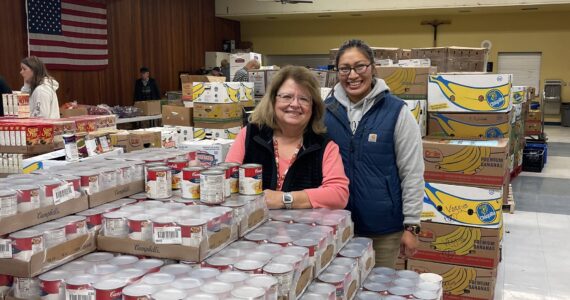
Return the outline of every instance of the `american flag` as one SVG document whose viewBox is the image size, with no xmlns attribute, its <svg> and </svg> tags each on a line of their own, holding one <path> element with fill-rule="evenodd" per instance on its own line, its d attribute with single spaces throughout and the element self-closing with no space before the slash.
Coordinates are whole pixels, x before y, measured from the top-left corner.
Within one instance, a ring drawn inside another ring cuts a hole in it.
<svg viewBox="0 0 570 300">
<path fill-rule="evenodd" d="M 108 63 L 107 26 L 106 6 L 104 0 L 27 0 L 28 44 L 29 54 L 37 56 L 44 62 L 49 69 L 72 70 L 95 70 L 104 69 Z"/>
</svg>

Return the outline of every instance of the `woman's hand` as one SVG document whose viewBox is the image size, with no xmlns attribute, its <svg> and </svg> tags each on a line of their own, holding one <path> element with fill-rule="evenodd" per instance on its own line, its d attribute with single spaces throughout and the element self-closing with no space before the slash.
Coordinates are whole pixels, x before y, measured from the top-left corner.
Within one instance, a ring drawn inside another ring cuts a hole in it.
<svg viewBox="0 0 570 300">
<path fill-rule="evenodd" d="M 269 189 L 265 189 L 267 190 L 264 190 L 264 194 L 266 203 L 269 209 L 283 209 L 284 207 L 283 200 L 283 195 L 284 193 L 280 191 L 274 191 Z"/>
</svg>

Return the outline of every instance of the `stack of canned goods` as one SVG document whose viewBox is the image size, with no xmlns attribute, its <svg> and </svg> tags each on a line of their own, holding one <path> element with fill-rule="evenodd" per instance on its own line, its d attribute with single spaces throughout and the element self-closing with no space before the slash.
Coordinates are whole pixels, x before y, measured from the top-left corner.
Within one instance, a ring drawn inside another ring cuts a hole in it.
<svg viewBox="0 0 570 300">
<path fill-rule="evenodd" d="M 432 273 L 424 273 L 420 274 L 411 270 L 403 270 L 397 271 L 391 268 L 380 267 L 374 268 L 363 284 L 363 289 L 358 299 L 378 299 L 395 300 L 412 299 L 433 300 L 440 299 L 442 292 L 442 276 Z M 381 298 L 376 297 L 381 295 Z"/>
<path fill-rule="evenodd" d="M 39 208 L 61 203 L 80 196 L 80 192 L 79 177 L 75 176 L 37 175 L 29 174 L 16 174 L 0 180 L 0 219 L 18 214 L 23 213 Z"/>
</svg>

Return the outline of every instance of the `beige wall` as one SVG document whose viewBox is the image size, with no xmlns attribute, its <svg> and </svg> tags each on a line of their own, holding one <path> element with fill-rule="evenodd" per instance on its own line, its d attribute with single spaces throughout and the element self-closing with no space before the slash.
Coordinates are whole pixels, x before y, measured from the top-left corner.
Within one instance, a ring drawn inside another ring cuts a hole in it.
<svg viewBox="0 0 570 300">
<path fill-rule="evenodd" d="M 414 16 L 410 17 L 389 17 L 365 19 L 359 18 L 331 20 L 241 21 L 242 40 L 253 42 L 255 51 L 264 54 L 328 54 L 328 49 L 337 47 L 345 40 L 351 38 L 360 38 L 368 42 L 371 46 L 408 48 L 432 46 L 433 31 L 430 26 L 421 26 L 420 21 L 436 18 Z M 546 79 L 562 79 L 570 84 L 570 12 L 529 12 L 513 14 L 478 15 L 454 15 L 443 18 L 451 20 L 452 25 L 443 25 L 439 27 L 438 46 L 456 46 L 479 47 L 482 40 L 490 40 L 493 44 L 489 60 L 495 63 L 495 72 L 497 67 L 497 52 L 542 52 L 541 82 Z M 563 88 L 563 99 L 570 103 L 570 85 Z"/>
</svg>

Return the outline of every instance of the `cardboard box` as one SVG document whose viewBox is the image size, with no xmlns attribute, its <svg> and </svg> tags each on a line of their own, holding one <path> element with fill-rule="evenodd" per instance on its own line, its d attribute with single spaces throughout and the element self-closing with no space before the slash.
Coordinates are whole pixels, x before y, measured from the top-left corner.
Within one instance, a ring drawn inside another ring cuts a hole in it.
<svg viewBox="0 0 570 300">
<path fill-rule="evenodd" d="M 111 142 L 112 147 L 119 147 L 123 148 L 125 152 L 131 152 L 137 150 L 141 150 L 145 148 L 161 148 L 162 144 L 161 133 L 154 131 L 126 131 L 122 132 L 110 134 Z"/>
<path fill-rule="evenodd" d="M 193 126 L 193 109 L 190 107 L 178 106 L 164 105 L 162 108 L 162 125 L 182 126 L 186 126 L 190 127 Z"/>
<path fill-rule="evenodd" d="M 193 82 L 225 82 L 225 77 L 217 76 L 193 75 L 188 75 L 182 74 L 184 75 L 180 75 L 181 84 L 182 88 L 182 100 L 188 101 L 192 101 L 193 91 Z"/>
<path fill-rule="evenodd" d="M 240 82 L 240 89 L 239 96 L 240 104 L 251 103 L 253 103 L 255 96 L 255 87 L 253 82 Z"/>
<path fill-rule="evenodd" d="M 230 56 L 230 78 L 233 80 L 235 74 L 238 70 L 243 68 L 250 60 L 257 60 L 261 66 L 262 64 L 262 58 L 261 54 L 252 52 L 249 52 L 245 53 L 232 53 Z"/>
<path fill-rule="evenodd" d="M 240 132 L 241 127 L 233 127 L 225 129 L 205 128 L 194 128 L 194 140 L 213 139 L 227 139 L 234 140 Z"/>
<path fill-rule="evenodd" d="M 371 47 L 372 50 L 374 55 L 375 64 L 377 64 L 381 60 L 389 59 L 395 62 L 396 62 L 402 57 L 401 52 L 402 52 L 400 48 L 388 47 Z"/>
<path fill-rule="evenodd" d="M 443 300 L 484 300 L 493 299 L 497 275 L 497 269 L 486 269 L 470 267 L 466 267 L 418 260 L 412 259 L 408 259 L 408 269 L 421 273 L 427 272 L 439 274 L 443 277 Z"/>
<path fill-rule="evenodd" d="M 29 155 L 41 154 L 49 152 L 56 150 L 55 146 L 52 142 L 52 144 L 39 145 L 19 146 L 0 146 L 0 153 L 26 154 Z"/>
<path fill-rule="evenodd" d="M 494 113 L 488 114 L 476 113 L 445 113 L 429 112 L 428 137 L 467 139 L 478 139 L 501 138 L 509 137 L 511 130 L 511 113 Z"/>
<path fill-rule="evenodd" d="M 56 205 L 52 205 L 39 208 L 26 212 L 17 214 L 12 216 L 4 217 L 0 219 L 0 236 L 20 230 L 29 227 L 79 212 L 88 209 L 88 200 L 87 195 L 82 195 L 78 197 Z"/>
<path fill-rule="evenodd" d="M 520 104 L 528 101 L 529 97 L 529 93 L 528 88 L 527 86 L 514 86 L 513 84 L 512 89 L 512 98 L 513 104 Z"/>
<path fill-rule="evenodd" d="M 230 57 L 230 53 L 224 52 L 205 52 L 205 65 L 204 63 L 205 68 L 210 69 L 216 67 L 220 67 L 221 65 L 222 60 L 227 60 L 229 64 Z"/>
<path fill-rule="evenodd" d="M 424 197 L 421 221 L 429 221 L 437 223 L 459 225 L 486 228 L 499 228 L 502 223 L 502 202 L 504 191 L 502 186 L 491 188 L 484 188 L 425 182 Z"/>
<path fill-rule="evenodd" d="M 424 100 L 404 100 L 417 122 L 420 128 L 420 130 L 422 137 L 426 136 L 427 124 L 427 102 Z"/>
<path fill-rule="evenodd" d="M 429 76 L 428 89 L 428 112 L 506 112 L 510 111 L 512 107 L 511 92 L 512 75 L 508 74 L 440 74 Z"/>
<path fill-rule="evenodd" d="M 481 186 L 499 186 L 503 184 L 505 175 L 508 168 L 508 163 L 509 139 L 488 140 L 484 141 L 468 140 L 457 140 L 423 139 L 423 148 L 425 168 L 424 176 L 426 181 L 472 185 Z"/>
<path fill-rule="evenodd" d="M 542 122 L 543 118 L 543 114 L 541 110 L 529 110 L 525 119 L 527 121 L 529 121 Z"/>
<path fill-rule="evenodd" d="M 178 131 L 178 138 L 179 136 L 178 144 L 181 144 L 188 141 L 193 141 L 194 139 L 194 127 L 182 126 L 176 126 L 176 128 Z"/>
<path fill-rule="evenodd" d="M 239 103 L 198 103 L 194 102 L 193 118 L 195 123 L 225 123 L 235 121 L 241 121 L 243 116 L 243 110 Z M 196 125 L 195 127 L 200 127 Z"/>
<path fill-rule="evenodd" d="M 137 255 L 141 255 L 158 258 L 181 260 L 191 262 L 201 262 L 207 257 L 219 251 L 229 244 L 237 239 L 237 224 L 232 226 L 223 228 L 219 231 L 208 236 L 208 239 L 203 239 L 198 247 L 170 244 L 156 244 L 150 241 L 133 240 L 128 238 L 120 238 L 103 236 L 99 235 L 97 238 L 97 249 L 104 251 L 115 252 Z"/>
<path fill-rule="evenodd" d="M 303 270 L 294 285 L 295 288 L 291 290 L 288 300 L 298 299 L 305 291 L 309 285 L 311 283 L 314 276 L 313 270 L 312 266 L 309 266 Z"/>
<path fill-rule="evenodd" d="M 61 112 L 61 117 L 65 118 L 68 117 L 75 116 L 88 115 L 88 112 L 86 108 L 85 108 L 79 107 L 81 108 L 69 109 L 62 109 Z"/>
<path fill-rule="evenodd" d="M 398 270 L 405 270 L 407 267 L 407 259 L 404 257 L 398 257 L 395 264 L 395 269 Z"/>
<path fill-rule="evenodd" d="M 239 103 L 241 100 L 241 82 L 226 82 L 222 83 L 218 82 L 194 82 L 192 89 L 192 98 L 194 103 L 207 103 L 224 104 Z"/>
<path fill-rule="evenodd" d="M 435 67 L 376 67 L 377 74 L 378 78 L 383 79 L 390 89 L 391 93 L 403 99 L 420 100 L 427 99 L 428 89 L 428 76 L 431 74 L 435 74 L 437 70 Z"/>
<path fill-rule="evenodd" d="M 526 122 L 525 123 L 524 130 L 524 134 L 527 135 L 538 135 L 542 134 L 542 122 L 540 121 L 528 121 Z"/>
<path fill-rule="evenodd" d="M 334 86 L 338 81 L 338 74 L 336 71 L 318 70 L 311 70 L 312 73 L 316 76 L 317 80 L 318 81 L 321 88 L 333 88 Z"/>
<path fill-rule="evenodd" d="M 266 92 L 266 88 L 268 85 L 267 81 L 266 74 L 267 71 L 263 70 L 254 70 L 248 72 L 249 77 L 249 81 L 254 83 L 255 96 L 260 97 L 262 97 Z"/>
<path fill-rule="evenodd" d="M 234 140 L 217 139 L 219 140 L 201 140 L 183 143 L 178 147 L 182 150 L 188 150 L 196 152 L 196 159 L 200 161 L 201 165 L 205 167 L 210 167 L 218 164 L 225 161 L 225 158 L 230 147 Z"/>
<path fill-rule="evenodd" d="M 55 246 L 38 253 L 33 254 L 30 261 L 24 261 L 13 259 L 0 259 L 0 273 L 20 277 L 34 277 L 56 267 L 60 266 L 77 258 L 96 250 L 95 239 L 95 233 L 91 232 Z"/>
<path fill-rule="evenodd" d="M 105 190 L 88 196 L 89 208 L 92 208 L 110 202 L 133 195 L 145 191 L 145 185 L 143 181 L 138 181 L 127 184 L 118 186 L 114 188 Z"/>
<path fill-rule="evenodd" d="M 161 113 L 161 104 L 160 100 L 151 100 L 147 101 L 138 101 L 134 103 L 134 106 L 141 109 L 143 111 L 142 115 L 147 116 L 160 115 Z"/>
<path fill-rule="evenodd" d="M 500 229 L 496 228 L 490 229 L 443 224 L 428 222 L 422 222 L 419 236 L 419 242 L 416 254 L 411 258 L 422 260 L 485 268 L 494 268 L 498 265 L 499 261 Z"/>
</svg>

